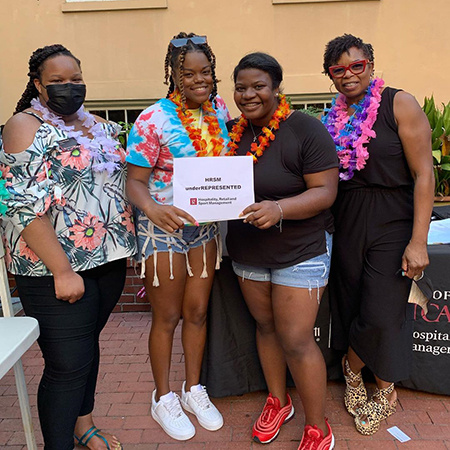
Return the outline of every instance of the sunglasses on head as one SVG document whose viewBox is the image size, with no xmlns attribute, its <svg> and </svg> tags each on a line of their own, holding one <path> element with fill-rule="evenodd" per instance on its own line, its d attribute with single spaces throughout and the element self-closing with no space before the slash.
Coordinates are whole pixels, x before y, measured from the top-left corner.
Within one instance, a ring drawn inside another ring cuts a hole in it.
<svg viewBox="0 0 450 450">
<path fill-rule="evenodd" d="M 190 41 L 194 44 L 200 45 L 201 44 L 206 44 L 207 42 L 207 36 L 192 36 L 192 37 L 172 39 L 170 42 L 173 46 L 177 48 L 187 45 L 188 41 Z"/>
<path fill-rule="evenodd" d="M 364 60 L 359 60 L 353 62 L 347 66 L 343 65 L 338 65 L 330 66 L 328 69 L 331 76 L 335 78 L 339 78 L 343 77 L 348 69 L 352 74 L 358 75 L 364 72 L 368 63 L 372 62 L 364 58 Z"/>
</svg>

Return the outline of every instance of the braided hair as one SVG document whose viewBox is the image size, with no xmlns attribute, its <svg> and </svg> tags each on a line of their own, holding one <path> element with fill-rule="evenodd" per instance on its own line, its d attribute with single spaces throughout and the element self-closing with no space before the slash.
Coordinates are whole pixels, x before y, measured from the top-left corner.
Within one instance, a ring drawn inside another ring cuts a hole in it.
<svg viewBox="0 0 450 450">
<path fill-rule="evenodd" d="M 61 55 L 68 56 L 74 59 L 81 68 L 81 62 L 66 48 L 63 45 L 57 44 L 41 47 L 34 51 L 29 60 L 29 71 L 28 75 L 29 79 L 26 88 L 16 106 L 14 114 L 16 114 L 23 111 L 31 106 L 31 100 L 39 95 L 39 93 L 34 84 L 35 79 L 40 79 L 44 63 L 48 59 Z"/>
<path fill-rule="evenodd" d="M 326 44 L 324 55 L 323 73 L 332 78 L 329 71 L 329 67 L 336 64 L 344 52 L 348 53 L 351 48 L 354 47 L 362 51 L 367 59 L 373 63 L 374 61 L 374 52 L 371 44 L 365 43 L 361 39 L 350 34 L 345 34 L 335 38 Z"/>
<path fill-rule="evenodd" d="M 201 44 L 194 44 L 192 41 L 188 40 L 186 44 L 181 47 L 175 47 L 171 42 L 169 44 L 165 59 L 165 63 L 164 67 L 165 73 L 165 79 L 164 84 L 169 85 L 168 92 L 166 98 L 168 98 L 175 89 L 174 74 L 176 69 L 178 69 L 178 80 L 179 88 L 183 105 L 186 105 L 186 99 L 184 91 L 183 76 L 183 66 L 186 54 L 190 52 L 200 52 L 204 53 L 211 65 L 211 71 L 213 83 L 210 100 L 214 102 L 217 95 L 217 85 L 218 81 L 216 77 L 216 58 L 211 48 L 207 43 Z M 198 36 L 194 33 L 190 33 L 180 32 L 179 34 L 173 37 L 173 39 L 188 38 Z"/>
</svg>

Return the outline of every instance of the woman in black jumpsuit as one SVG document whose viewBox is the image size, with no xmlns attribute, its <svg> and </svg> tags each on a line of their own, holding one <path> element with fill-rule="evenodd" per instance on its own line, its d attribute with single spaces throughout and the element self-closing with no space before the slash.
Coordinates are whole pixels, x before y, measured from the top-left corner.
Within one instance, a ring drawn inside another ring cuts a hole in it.
<svg viewBox="0 0 450 450">
<path fill-rule="evenodd" d="M 363 168 L 357 167 L 351 175 L 341 158 L 342 177 L 339 186 L 339 193 L 334 208 L 336 230 L 334 240 L 330 280 L 330 297 L 332 312 L 332 343 L 334 348 L 346 352 L 343 361 L 346 388 L 344 399 L 348 412 L 355 417 L 355 425 L 359 432 L 368 435 L 377 431 L 381 420 L 396 412 L 397 396 L 393 383 L 408 378 L 412 353 L 412 314 L 407 302 L 412 277 L 420 275 L 428 263 L 426 244 L 429 223 L 432 211 L 434 181 L 432 163 L 430 129 L 427 119 L 414 97 L 403 91 L 381 86 L 381 94 L 375 122 L 371 128 L 375 133 L 364 147 L 369 155 Z M 324 68 L 345 102 L 345 109 L 351 123 L 353 113 L 364 119 L 356 105 L 369 105 L 363 101 L 367 92 L 377 83 L 382 86 L 382 80 L 373 80 L 374 61 L 372 46 L 351 35 L 345 35 L 328 42 L 324 57 Z M 339 147 L 342 134 L 335 131 L 337 101 L 322 119 Z M 375 374 L 377 389 L 369 401 L 360 371 L 365 365 Z"/>
</svg>

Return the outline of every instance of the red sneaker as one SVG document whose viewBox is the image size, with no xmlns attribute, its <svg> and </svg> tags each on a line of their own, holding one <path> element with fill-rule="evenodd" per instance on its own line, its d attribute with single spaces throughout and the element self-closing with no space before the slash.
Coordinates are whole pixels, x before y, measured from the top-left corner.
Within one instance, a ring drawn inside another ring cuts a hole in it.
<svg viewBox="0 0 450 450">
<path fill-rule="evenodd" d="M 282 425 L 290 419 L 291 419 L 294 414 L 294 406 L 293 408 L 291 397 L 287 394 L 287 405 L 281 408 L 279 399 L 269 394 L 261 414 L 253 426 L 252 435 L 252 439 L 259 443 L 264 444 L 269 443 L 276 438 Z"/>
<path fill-rule="evenodd" d="M 325 419 L 326 424 L 328 429 L 328 433 L 326 437 L 324 437 L 323 431 L 316 426 L 317 425 L 311 426 L 309 425 L 305 426 L 304 431 L 300 445 L 298 450 L 332 450 L 334 447 L 335 440 L 330 426 L 327 419 Z"/>
</svg>

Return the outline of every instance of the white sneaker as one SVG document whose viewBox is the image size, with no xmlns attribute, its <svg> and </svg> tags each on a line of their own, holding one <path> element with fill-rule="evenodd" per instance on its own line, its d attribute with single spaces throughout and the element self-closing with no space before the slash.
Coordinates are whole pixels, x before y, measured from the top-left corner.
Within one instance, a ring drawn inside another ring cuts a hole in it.
<svg viewBox="0 0 450 450">
<path fill-rule="evenodd" d="M 215 431 L 219 429 L 223 426 L 223 418 L 221 414 L 210 400 L 205 387 L 199 384 L 191 387 L 190 391 L 185 392 L 185 382 L 183 382 L 181 403 L 184 409 L 197 417 L 198 421 L 202 427 L 210 431 Z"/>
<path fill-rule="evenodd" d="M 180 397 L 172 392 L 172 391 L 160 397 L 160 401 L 156 402 L 156 388 L 153 392 L 152 397 L 151 413 L 153 418 L 171 438 L 178 440 L 187 440 L 191 438 L 195 435 L 195 430 L 194 426 L 182 409 L 180 403 Z"/>
</svg>

